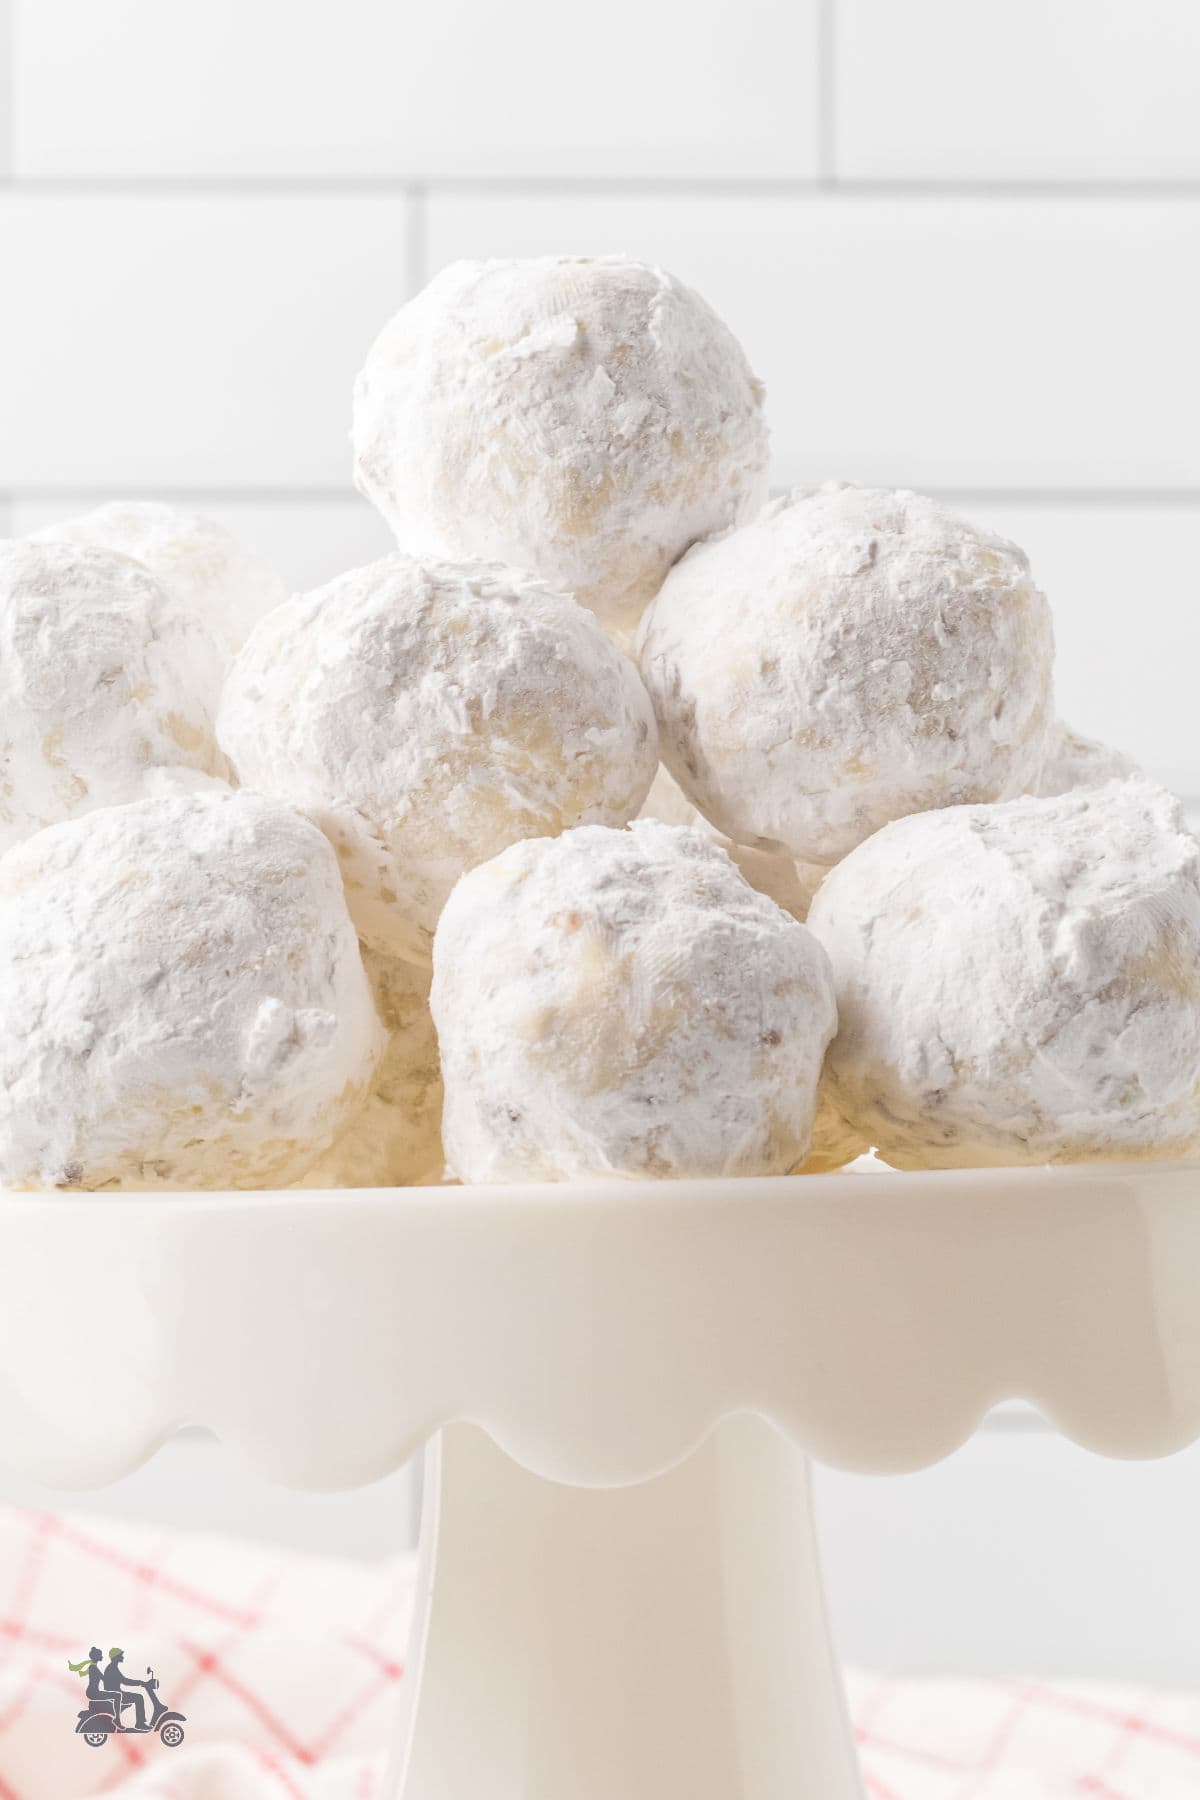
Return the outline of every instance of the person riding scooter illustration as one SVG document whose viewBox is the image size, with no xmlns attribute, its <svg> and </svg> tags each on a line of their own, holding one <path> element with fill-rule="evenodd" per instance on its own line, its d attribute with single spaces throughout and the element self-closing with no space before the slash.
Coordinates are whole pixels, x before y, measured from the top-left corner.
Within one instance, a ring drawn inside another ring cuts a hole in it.
<svg viewBox="0 0 1200 1800">
<path fill-rule="evenodd" d="M 183 1742 L 186 1715 L 169 1709 L 159 1695 L 159 1682 L 152 1668 L 147 1668 L 147 1679 L 139 1680 L 125 1676 L 121 1666 L 125 1652 L 119 1647 L 110 1648 L 108 1664 L 102 1668 L 102 1650 L 93 1645 L 86 1660 L 67 1664 L 71 1672 L 87 1681 L 87 1705 L 79 1711 L 76 1731 L 89 1746 L 102 1747 L 110 1735 L 131 1733 L 156 1734 L 164 1746 L 175 1747 Z M 134 1723 L 126 1723 L 125 1713 L 132 1706 L 134 1713 Z M 149 1721 L 146 1715 L 147 1699 L 134 1689 L 143 1690 L 152 1709 Z"/>
<path fill-rule="evenodd" d="M 143 1692 L 133 1692 L 134 1687 L 143 1691 L 146 1683 L 127 1679 L 119 1666 L 124 1656 L 123 1648 L 116 1647 L 109 1649 L 110 1660 L 103 1672 L 102 1682 L 104 1691 L 123 1695 L 115 1703 L 118 1719 L 124 1706 L 132 1704 L 135 1710 L 135 1728 L 140 1731 L 146 1725 L 146 1703 Z"/>
</svg>

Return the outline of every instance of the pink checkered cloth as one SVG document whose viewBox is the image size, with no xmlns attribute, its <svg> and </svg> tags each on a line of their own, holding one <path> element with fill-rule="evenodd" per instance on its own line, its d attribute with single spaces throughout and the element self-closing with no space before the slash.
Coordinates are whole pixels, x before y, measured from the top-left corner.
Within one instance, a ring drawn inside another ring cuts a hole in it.
<svg viewBox="0 0 1200 1800">
<path fill-rule="evenodd" d="M 103 1794 L 118 1800 L 378 1800 L 402 1669 L 416 1571 L 410 1555 L 376 1565 L 282 1554 L 257 1544 L 101 1522 L 83 1515 L 0 1508 L 0 1800 L 76 1800 Z M 1040 1682 L 897 1682 L 855 1673 L 848 1686 L 871 1800 L 1047 1800 L 1088 1795 L 1094 1800 L 1196 1800 L 1200 1792 L 1200 1699 Z M 153 1738 L 119 1737 L 94 1750 L 73 1732 L 85 1685 L 66 1665 L 83 1661 L 92 1645 L 126 1647 L 125 1669 L 132 1678 L 154 1665 L 166 1704 L 187 1715 L 185 1744 L 168 1750 Z"/>
</svg>

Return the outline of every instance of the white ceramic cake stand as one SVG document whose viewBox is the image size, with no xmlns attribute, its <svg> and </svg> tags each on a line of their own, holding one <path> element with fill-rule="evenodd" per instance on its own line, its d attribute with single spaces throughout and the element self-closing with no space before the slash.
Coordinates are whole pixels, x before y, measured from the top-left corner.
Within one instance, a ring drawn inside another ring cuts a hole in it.
<svg viewBox="0 0 1200 1800">
<path fill-rule="evenodd" d="M 997 1401 L 1025 1396 L 1071 1437 L 1110 1456 L 1167 1454 L 1200 1435 L 1200 1168 L 1175 1166 L 589 1187 L 192 1197 L 9 1198 L 0 1204 L 0 1438 L 8 1464 L 52 1485 L 98 1485 L 139 1465 L 176 1426 L 205 1423 L 258 1469 L 293 1486 L 348 1487 L 386 1474 L 437 1433 L 423 1535 L 421 1597 L 390 1793 L 412 1800 L 855 1800 L 862 1794 L 825 1613 L 809 1496 L 809 1455 L 864 1472 L 909 1470 L 946 1456 Z M 120 1341 L 120 1389 L 95 1381 L 87 1347 Z"/>
</svg>

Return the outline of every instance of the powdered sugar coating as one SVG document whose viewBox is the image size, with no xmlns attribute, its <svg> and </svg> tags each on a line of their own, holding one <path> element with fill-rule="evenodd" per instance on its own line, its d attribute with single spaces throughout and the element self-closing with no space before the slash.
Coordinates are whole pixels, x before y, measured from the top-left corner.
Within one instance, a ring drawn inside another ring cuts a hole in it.
<svg viewBox="0 0 1200 1800">
<path fill-rule="evenodd" d="M 813 894 L 827 871 L 822 867 L 797 862 L 786 856 L 738 844 L 717 831 L 691 803 L 665 767 L 660 765 L 639 816 L 703 831 L 729 855 L 751 886 L 768 895 L 800 922 L 805 921 Z"/>
<path fill-rule="evenodd" d="M 689 544 L 754 513 L 766 497 L 767 447 L 762 390 L 733 335 L 703 300 L 663 270 L 619 256 L 453 263 L 445 269 L 381 331 L 355 387 L 356 483 L 387 519 L 403 548 L 448 556 L 476 555 L 529 568 L 589 606 L 615 631 L 630 630 L 672 563 Z"/>
<path fill-rule="evenodd" d="M 167 613 L 186 622 L 198 622 L 212 639 L 216 652 L 193 664 L 193 679 L 215 711 L 227 665 L 259 618 L 286 599 L 286 588 L 269 561 L 247 549 L 220 523 L 200 513 L 159 502 L 114 501 L 35 533 L 33 541 L 71 543 L 116 551 L 141 563 L 159 581 L 167 596 Z"/>
<path fill-rule="evenodd" d="M 1187 1156 L 1200 1146 L 1200 848 L 1182 828 L 1176 802 L 1151 784 L 1131 780 L 1080 794 L 946 810 L 897 821 L 863 844 L 825 878 L 809 923 L 832 957 L 841 1025 L 826 1065 L 832 1097 L 887 1161 L 901 1168 L 954 1167 Z"/>
<path fill-rule="evenodd" d="M 800 922 L 805 922 L 815 891 L 828 871 L 824 867 L 794 862 L 790 858 L 740 845 L 718 833 L 690 803 L 668 771 L 661 765 L 639 816 L 703 831 L 726 852 L 750 885 L 771 898 Z M 869 1148 L 865 1142 L 839 1115 L 827 1095 L 822 1081 L 813 1123 L 810 1153 L 799 1173 L 827 1173 L 839 1169 Z"/>
<path fill-rule="evenodd" d="M 317 830 L 286 807 L 264 797 L 230 792 L 148 801 L 100 811 L 41 833 L 0 857 L 0 1181 L 11 1188 L 259 1188 L 294 1181 L 345 1125 L 363 1099 L 383 1043 L 331 849 Z"/>
<path fill-rule="evenodd" d="M 109 551 L 71 545 L 0 540 L 0 851 L 48 825 L 143 795 L 155 769 L 176 768 L 218 777 L 226 768 L 216 745 L 211 710 L 192 682 L 192 670 L 213 652 L 211 640 L 200 625 L 175 613 L 161 586 L 142 565 Z"/>
<path fill-rule="evenodd" d="M 700 811 L 731 838 L 813 863 L 832 864 L 880 826 L 905 814 L 960 802 L 1009 798 L 1028 789 L 1040 771 L 1051 721 L 1053 644 L 1048 608 L 1018 547 L 975 528 L 920 495 L 834 485 L 775 501 L 750 523 L 693 549 L 671 572 L 642 623 L 639 660 L 659 718 L 662 760 Z"/>
<path fill-rule="evenodd" d="M 291 799 L 319 823 L 339 851 L 352 914 L 363 938 L 382 953 L 428 960 L 434 926 L 446 897 L 460 874 L 519 838 L 556 833 L 581 822 L 622 823 L 639 810 L 658 762 L 653 711 L 635 669 L 589 613 L 533 578 L 497 565 L 421 562 L 398 552 L 288 602 L 261 621 L 234 664 L 219 715 L 218 736 L 244 784 Z"/>
<path fill-rule="evenodd" d="M 1113 781 L 1140 777 L 1142 772 L 1134 761 L 1123 753 L 1101 742 L 1079 734 L 1060 721 L 1052 734 L 1050 747 L 1034 790 L 1040 797 L 1054 797 L 1062 794 L 1099 787 Z"/>
<path fill-rule="evenodd" d="M 428 1004 L 431 971 L 366 950 L 363 957 L 381 1021 L 387 1033 L 387 1046 L 376 1073 L 368 1101 L 341 1136 L 296 1185 L 302 1188 L 386 1187 L 437 1183 L 445 1166 L 441 1142 L 442 1085 L 436 1034 Z"/>
<path fill-rule="evenodd" d="M 432 1008 L 439 1036 L 446 1093 L 443 1128 L 448 1165 L 461 1180 L 476 1182 L 776 1174 L 796 1169 L 807 1153 L 823 1053 L 837 1021 L 827 960 L 809 932 L 745 882 L 725 854 L 703 833 L 640 820 L 625 831 L 583 828 L 560 837 L 519 843 L 462 878 L 443 912 L 435 945 Z"/>
</svg>

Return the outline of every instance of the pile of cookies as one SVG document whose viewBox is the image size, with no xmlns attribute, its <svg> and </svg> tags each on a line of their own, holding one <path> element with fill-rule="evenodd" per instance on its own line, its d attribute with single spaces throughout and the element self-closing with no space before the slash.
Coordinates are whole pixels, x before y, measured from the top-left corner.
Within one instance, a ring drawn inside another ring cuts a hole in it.
<svg viewBox="0 0 1200 1800">
<path fill-rule="evenodd" d="M 1200 1144 L 1200 854 L 1173 801 L 1118 754 L 1074 735 L 1056 719 L 1050 612 L 1022 550 L 919 495 L 834 484 L 769 500 L 764 391 L 733 336 L 701 298 L 661 270 L 611 257 L 454 264 L 394 317 L 372 348 L 354 392 L 356 480 L 396 533 L 397 552 L 296 597 L 213 521 L 157 504 L 116 504 L 0 549 L 0 1184 L 18 1189 L 235 1189 L 778 1174 L 835 1170 L 866 1150 L 901 1169 L 1190 1155 Z"/>
</svg>

